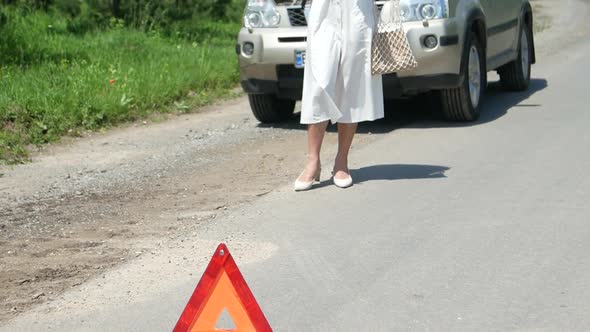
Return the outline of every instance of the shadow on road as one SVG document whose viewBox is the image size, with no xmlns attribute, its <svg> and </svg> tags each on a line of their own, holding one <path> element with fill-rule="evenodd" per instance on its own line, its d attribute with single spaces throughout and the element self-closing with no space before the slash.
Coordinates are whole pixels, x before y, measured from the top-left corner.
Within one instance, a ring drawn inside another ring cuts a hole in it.
<svg viewBox="0 0 590 332">
<path fill-rule="evenodd" d="M 548 83 L 546 79 L 531 79 L 530 85 L 528 91 L 518 92 L 505 91 L 499 82 L 490 82 L 482 103 L 481 116 L 477 121 L 460 123 L 461 122 L 449 122 L 442 119 L 442 113 L 441 106 L 436 103 L 432 103 L 426 110 L 422 109 L 417 110 L 415 121 L 406 127 L 411 128 L 421 128 L 462 127 L 476 126 L 494 121 L 505 115 L 514 107 L 540 107 L 540 104 L 521 104 L 521 102 L 527 99 L 536 93 L 548 87 Z"/>
<path fill-rule="evenodd" d="M 395 103 L 389 102 L 385 104 L 385 118 L 376 121 L 360 123 L 356 133 L 363 134 L 381 134 L 388 133 L 405 126 L 413 122 L 415 116 L 407 116 L 409 115 L 406 110 L 415 109 L 410 106 L 416 103 L 413 98 L 412 100 L 403 100 L 395 101 Z M 265 124 L 258 124 L 258 128 L 277 128 L 291 130 L 300 130 L 304 131 L 307 129 L 307 125 L 303 125 L 299 123 L 300 117 L 300 113 L 296 113 L 293 117 L 286 121 L 281 123 Z M 330 124 L 327 130 L 329 132 L 337 132 L 337 126 Z M 404 105 L 401 107 L 398 105 Z"/>
<path fill-rule="evenodd" d="M 351 170 L 351 175 L 357 183 L 368 181 L 382 180 L 422 179 L 435 178 L 446 178 L 445 172 L 449 170 L 451 167 L 431 165 L 403 164 L 391 164 L 389 165 L 375 165 L 359 168 L 361 169 Z"/>
<path fill-rule="evenodd" d="M 446 178 L 445 172 L 449 170 L 451 167 L 432 165 L 402 164 L 390 164 L 388 165 L 374 165 L 351 170 L 351 175 L 353 178 L 355 183 L 360 183 L 370 181 L 374 181 L 383 180 L 388 181 L 410 179 L 425 179 Z M 317 187 L 318 188 L 324 187 L 332 185 L 332 179 L 321 182 Z"/>
<path fill-rule="evenodd" d="M 385 118 L 377 121 L 360 123 L 356 133 L 363 134 L 386 134 L 402 127 L 411 128 L 430 128 L 475 126 L 494 121 L 507 114 L 512 107 L 540 107 L 540 104 L 520 104 L 537 92 L 546 88 L 548 84 L 547 79 L 531 79 L 529 90 L 522 92 L 510 92 L 503 89 L 499 82 L 490 82 L 483 101 L 482 112 L 479 121 L 462 123 L 443 121 L 442 114 L 438 93 L 434 92 L 421 95 L 411 99 L 387 101 L 385 109 Z M 306 130 L 307 126 L 299 124 L 299 114 L 295 114 L 291 119 L 283 123 L 269 124 L 259 124 L 259 128 L 278 128 L 294 130 Z M 329 125 L 328 132 L 337 132 L 336 125 Z"/>
</svg>

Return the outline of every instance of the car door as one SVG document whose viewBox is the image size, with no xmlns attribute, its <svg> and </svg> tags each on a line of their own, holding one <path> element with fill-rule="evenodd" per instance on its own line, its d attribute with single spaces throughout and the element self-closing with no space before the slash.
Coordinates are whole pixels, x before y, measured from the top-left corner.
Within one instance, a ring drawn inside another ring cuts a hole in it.
<svg viewBox="0 0 590 332">
<path fill-rule="evenodd" d="M 517 34 L 519 11 L 521 0 L 486 0 L 487 9 L 486 16 L 488 39 L 488 61 L 492 64 L 499 62 L 504 62 L 513 54 L 514 42 Z"/>
</svg>

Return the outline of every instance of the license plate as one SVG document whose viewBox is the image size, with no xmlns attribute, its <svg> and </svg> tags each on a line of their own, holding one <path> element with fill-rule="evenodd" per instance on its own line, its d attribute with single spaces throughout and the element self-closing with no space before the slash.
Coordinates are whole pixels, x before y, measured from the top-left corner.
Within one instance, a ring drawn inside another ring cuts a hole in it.
<svg viewBox="0 0 590 332">
<path fill-rule="evenodd" d="M 306 55 L 306 51 L 304 50 L 295 50 L 295 67 L 298 68 L 304 68 L 305 64 Z"/>
</svg>

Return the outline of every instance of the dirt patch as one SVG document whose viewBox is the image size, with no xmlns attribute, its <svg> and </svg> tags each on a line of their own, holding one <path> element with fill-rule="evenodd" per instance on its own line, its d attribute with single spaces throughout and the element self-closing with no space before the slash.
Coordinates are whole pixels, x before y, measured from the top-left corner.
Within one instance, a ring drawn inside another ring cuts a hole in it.
<svg viewBox="0 0 590 332">
<path fill-rule="evenodd" d="M 65 290 L 84 282 L 98 271 L 109 268 L 127 256 L 128 251 L 123 242 L 115 241 L 110 234 L 124 234 L 125 225 L 115 225 L 100 218 L 96 212 L 97 203 L 88 205 L 86 200 L 76 197 L 63 197 L 56 200 L 45 200 L 35 204 L 29 203 L 18 205 L 3 211 L 0 239 L 0 249 L 3 254 L 0 260 L 0 268 L 3 272 L 0 276 L 0 281 L 4 286 L 0 291 L 0 319 L 5 319 L 28 308 L 31 304 L 40 303 L 54 298 Z"/>
</svg>

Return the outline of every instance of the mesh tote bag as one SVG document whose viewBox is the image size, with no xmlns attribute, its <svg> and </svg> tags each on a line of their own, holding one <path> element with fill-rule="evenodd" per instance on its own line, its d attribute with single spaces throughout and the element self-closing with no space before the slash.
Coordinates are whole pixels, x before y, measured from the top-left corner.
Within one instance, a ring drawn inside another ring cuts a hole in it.
<svg viewBox="0 0 590 332">
<path fill-rule="evenodd" d="M 372 75 L 380 75 L 393 73 L 414 68 L 417 66 L 417 62 L 412 52 L 401 22 L 399 0 L 387 0 L 383 6 L 380 13 L 375 5 L 375 10 L 377 19 L 377 26 L 373 37 L 372 48 Z"/>
</svg>

